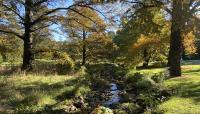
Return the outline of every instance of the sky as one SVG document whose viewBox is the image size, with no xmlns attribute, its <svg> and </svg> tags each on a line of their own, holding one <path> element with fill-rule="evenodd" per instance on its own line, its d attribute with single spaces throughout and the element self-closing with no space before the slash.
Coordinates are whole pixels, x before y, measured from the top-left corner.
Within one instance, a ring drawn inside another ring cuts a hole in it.
<svg viewBox="0 0 200 114">
<path fill-rule="evenodd" d="M 61 25 L 53 24 L 55 25 L 50 26 L 50 30 L 51 29 L 56 32 L 52 32 L 53 39 L 55 39 L 57 41 L 63 41 L 67 40 L 67 34 L 62 32 L 60 29 Z M 54 6 L 59 7 L 68 7 L 73 4 L 73 1 L 71 0 L 64 0 L 64 3 L 60 4 L 50 4 L 49 7 L 51 8 L 52 7 L 56 7 Z"/>
<path fill-rule="evenodd" d="M 108 4 L 101 6 L 94 6 L 97 10 L 104 14 L 105 15 L 103 15 L 99 13 L 99 15 L 109 26 L 108 28 L 107 26 L 107 31 L 112 31 L 116 32 L 118 29 L 120 22 L 119 24 L 120 16 L 118 16 L 127 10 L 126 8 L 128 7 L 121 5 L 123 4 L 117 3 L 113 3 L 115 4 Z M 67 34 L 62 32 L 60 29 L 61 25 L 57 25 L 55 24 L 51 26 L 50 29 L 52 29 L 57 32 L 52 32 L 53 38 L 57 41 L 64 41 L 68 39 Z M 73 4 L 72 0 L 66 0 L 65 3 L 61 4 L 64 5 L 61 7 L 67 7 Z M 113 17 L 114 17 L 115 22 L 113 22 L 113 23 L 108 20 Z M 55 7 L 55 4 L 53 4 L 53 7 Z M 59 3 L 58 6 L 59 7 L 60 7 Z M 106 15 L 106 19 L 105 17 Z"/>
</svg>

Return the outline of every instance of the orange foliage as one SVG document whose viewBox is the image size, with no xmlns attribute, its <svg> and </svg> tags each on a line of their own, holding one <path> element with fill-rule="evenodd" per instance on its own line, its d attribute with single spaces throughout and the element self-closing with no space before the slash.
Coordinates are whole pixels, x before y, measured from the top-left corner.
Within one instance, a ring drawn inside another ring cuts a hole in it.
<svg viewBox="0 0 200 114">
<path fill-rule="evenodd" d="M 154 47 L 155 48 L 161 45 L 161 41 L 158 36 L 159 35 L 153 34 L 149 34 L 151 35 L 146 36 L 142 34 L 139 39 L 138 39 L 136 43 L 134 43 L 131 50 L 133 51 L 131 52 L 136 52 L 137 50 L 141 50 L 142 49 Z"/>
</svg>

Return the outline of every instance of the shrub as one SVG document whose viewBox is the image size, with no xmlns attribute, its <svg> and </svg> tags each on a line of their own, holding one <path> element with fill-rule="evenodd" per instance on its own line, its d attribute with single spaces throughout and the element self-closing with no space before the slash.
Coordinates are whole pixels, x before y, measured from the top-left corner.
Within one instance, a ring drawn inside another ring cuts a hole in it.
<svg viewBox="0 0 200 114">
<path fill-rule="evenodd" d="M 162 85 L 163 81 L 166 79 L 164 74 L 156 74 L 153 76 L 152 77 L 147 75 L 146 77 L 144 74 L 136 73 L 133 75 L 131 75 L 127 76 L 126 81 L 129 86 L 134 90 L 134 94 L 136 94 L 136 103 L 137 103 L 144 109 L 149 107 L 151 108 L 156 106 L 160 103 L 162 102 L 170 95 L 165 89 Z"/>
<path fill-rule="evenodd" d="M 101 64 L 96 64 L 88 65 L 87 67 L 87 71 L 89 74 L 94 75 L 94 73 L 99 76 L 105 77 L 108 78 L 119 78 L 125 75 L 126 73 L 126 69 L 125 69 L 122 67 L 115 64 L 103 63 Z"/>
<path fill-rule="evenodd" d="M 157 83 L 163 83 L 164 81 L 165 80 L 166 80 L 168 76 L 166 75 L 168 74 L 162 73 L 158 73 L 160 74 L 155 74 L 150 78 L 153 80 Z"/>
<path fill-rule="evenodd" d="M 93 87 L 94 88 L 103 88 L 108 86 L 109 84 L 110 83 L 106 80 L 98 77 L 92 76 L 90 76 L 90 80 Z"/>
<path fill-rule="evenodd" d="M 150 89 L 156 85 L 156 83 L 150 78 L 148 77 L 150 76 L 143 76 L 145 75 L 138 73 L 133 74 L 135 75 L 131 75 L 127 76 L 126 81 L 129 85 L 131 85 L 134 89 L 142 91 L 145 91 Z"/>
<path fill-rule="evenodd" d="M 101 106 L 96 108 L 92 111 L 92 113 L 90 114 L 114 114 L 114 113 L 111 109 Z"/>
<path fill-rule="evenodd" d="M 126 76 L 126 81 L 129 83 L 131 83 L 134 82 L 132 83 L 137 82 L 140 80 L 145 76 L 143 75 L 138 72 L 137 72 L 133 75 L 131 74 Z"/>
<path fill-rule="evenodd" d="M 56 65 L 57 70 L 59 74 L 65 74 L 70 70 L 74 68 L 74 63 L 72 59 L 71 59 L 67 53 L 62 53 L 56 52 L 54 55 L 54 56 L 57 60 Z"/>
<path fill-rule="evenodd" d="M 136 87 L 139 89 L 146 91 L 146 90 L 150 90 L 156 87 L 156 83 L 150 78 L 142 78 L 140 81 L 136 82 Z"/>
<path fill-rule="evenodd" d="M 57 52 L 55 53 L 54 54 L 54 60 L 48 60 L 40 59 L 36 59 L 33 63 L 33 68 L 32 72 L 36 73 L 40 73 L 47 74 L 57 73 L 62 75 L 63 74 L 67 74 L 68 72 L 73 70 L 74 68 L 74 61 L 69 57 L 67 53 L 61 53 Z"/>
<path fill-rule="evenodd" d="M 114 113 L 119 114 L 133 114 L 137 113 L 137 111 L 139 107 L 137 104 L 131 103 L 123 103 L 118 106 L 120 108 L 114 111 L 116 112 Z"/>
</svg>

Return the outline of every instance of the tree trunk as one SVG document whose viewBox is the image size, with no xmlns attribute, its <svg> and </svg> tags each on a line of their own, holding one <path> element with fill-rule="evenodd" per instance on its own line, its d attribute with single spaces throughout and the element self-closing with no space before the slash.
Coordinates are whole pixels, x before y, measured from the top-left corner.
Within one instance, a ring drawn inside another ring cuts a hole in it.
<svg viewBox="0 0 200 114">
<path fill-rule="evenodd" d="M 24 48 L 23 52 L 24 50 L 23 55 L 23 61 L 22 68 L 20 69 L 27 71 L 32 69 L 32 61 L 33 57 L 32 50 L 32 43 L 30 37 L 26 36 L 28 37 L 24 37 L 26 38 L 24 41 Z"/>
<path fill-rule="evenodd" d="M 86 33 L 84 29 L 83 30 L 83 40 L 82 53 L 82 65 L 85 65 L 86 61 L 86 44 L 85 46 Z"/>
<path fill-rule="evenodd" d="M 26 3 L 25 10 L 25 24 L 24 22 L 25 31 L 23 39 L 24 43 L 23 62 L 21 69 L 24 71 L 27 71 L 32 69 L 32 61 L 33 57 L 31 56 L 33 56 L 32 51 L 32 47 L 31 32 L 31 16 L 30 18 L 31 10 L 31 4 L 32 4 L 31 0 L 25 0 L 25 5 Z"/>
<path fill-rule="evenodd" d="M 144 49 L 143 54 L 144 61 L 143 66 L 145 68 L 147 68 L 149 63 L 150 57 L 148 57 L 148 54 L 147 49 Z"/>
<path fill-rule="evenodd" d="M 183 48 L 182 53 L 182 58 L 183 60 L 187 60 L 187 57 L 184 47 L 181 48 Z"/>
<path fill-rule="evenodd" d="M 170 69 L 169 68 L 170 72 L 170 76 L 173 77 L 181 76 L 181 65 L 180 63 L 182 50 L 182 46 L 181 29 L 182 24 L 183 26 L 182 17 L 182 0 L 173 0 L 173 4 L 172 19 L 171 33 L 170 42 L 170 48 L 168 61 Z"/>
<path fill-rule="evenodd" d="M 3 62 L 7 62 L 7 60 L 6 53 L 2 52 L 1 53 L 1 54 Z"/>
</svg>

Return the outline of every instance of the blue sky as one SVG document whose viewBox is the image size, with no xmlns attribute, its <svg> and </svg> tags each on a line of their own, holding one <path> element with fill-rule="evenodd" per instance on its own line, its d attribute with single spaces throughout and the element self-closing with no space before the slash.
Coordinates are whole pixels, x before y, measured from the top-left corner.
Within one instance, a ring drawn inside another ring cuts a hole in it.
<svg viewBox="0 0 200 114">
<path fill-rule="evenodd" d="M 115 23 L 114 23 L 107 28 L 107 31 L 117 31 L 120 18 L 118 17 L 120 16 L 116 16 L 114 15 L 118 15 L 118 13 L 123 13 L 124 11 L 122 10 L 126 10 L 127 7 L 122 7 L 120 3 L 115 3 L 113 4 L 107 4 L 103 6 L 94 6 L 95 8 L 96 9 L 100 11 L 105 14 L 109 19 L 109 16 L 113 17 L 115 16 L 115 19 L 119 21 Z M 67 34 L 62 32 L 60 29 L 60 27 L 62 26 L 58 25 L 55 24 L 51 26 L 50 29 L 52 29 L 57 32 L 55 32 L 51 33 L 53 34 L 53 38 L 57 41 L 62 41 L 67 40 Z M 73 4 L 73 0 L 65 0 L 66 1 L 62 4 L 63 6 L 61 7 L 68 7 Z M 99 12 L 100 18 L 101 16 L 103 20 L 104 19 L 107 24 L 110 24 L 110 21 L 101 14 Z M 60 4 L 52 4 L 53 7 L 60 7 Z M 111 8 L 113 11 L 109 13 L 106 12 L 110 10 Z"/>
<path fill-rule="evenodd" d="M 95 8 L 96 9 L 100 11 L 106 15 L 106 18 L 103 15 L 99 13 L 100 17 L 102 17 L 102 19 L 104 19 L 107 24 L 110 24 L 110 25 L 107 29 L 107 31 L 112 31 L 116 32 L 118 29 L 120 23 L 119 20 L 120 22 L 120 17 L 119 15 L 124 13 L 128 8 L 128 6 L 124 4 L 123 5 L 120 3 L 113 3 L 115 4 L 111 3 L 113 4 L 108 4 L 101 6 L 94 6 Z M 60 27 L 62 26 L 58 25 L 55 24 L 50 27 L 50 28 L 57 32 L 55 32 L 51 33 L 53 34 L 53 38 L 57 41 L 62 41 L 67 40 L 67 34 L 62 32 L 60 29 Z M 61 7 L 68 7 L 73 4 L 73 1 L 71 0 L 64 0 L 66 1 L 62 4 L 63 6 Z M 109 19 L 108 19 L 107 18 L 109 18 L 113 17 L 114 17 L 115 21 L 116 19 L 117 21 L 111 24 L 111 23 Z M 60 4 L 54 4 L 51 6 L 56 7 L 54 6 L 59 7 L 60 7 Z M 107 12 L 111 10 L 112 10 L 111 12 Z M 119 16 L 116 16 L 117 15 Z"/>
<path fill-rule="evenodd" d="M 66 33 L 63 33 L 60 29 L 61 26 L 59 25 L 53 24 L 55 25 L 50 26 L 50 29 L 54 30 L 52 31 L 56 31 L 56 32 L 52 32 L 53 38 L 57 41 L 63 41 L 67 39 L 67 37 Z M 64 0 L 63 3 L 59 4 L 50 4 L 49 6 L 50 8 L 53 7 L 51 8 L 58 7 L 68 7 L 73 4 L 73 0 Z"/>
</svg>

